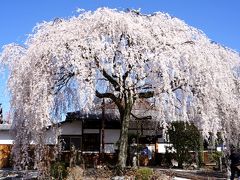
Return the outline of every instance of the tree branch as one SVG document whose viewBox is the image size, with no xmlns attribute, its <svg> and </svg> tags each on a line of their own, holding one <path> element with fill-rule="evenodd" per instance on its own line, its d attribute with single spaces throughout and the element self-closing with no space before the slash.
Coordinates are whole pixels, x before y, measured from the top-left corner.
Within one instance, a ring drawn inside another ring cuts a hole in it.
<svg viewBox="0 0 240 180">
<path fill-rule="evenodd" d="M 195 44 L 195 42 L 191 40 L 188 41 L 184 42 L 183 41 L 182 45 L 185 44 Z"/>
<path fill-rule="evenodd" d="M 150 116 L 138 117 L 132 113 L 131 114 L 135 119 L 140 120 L 148 120 L 152 119 L 152 116 Z"/>
<path fill-rule="evenodd" d="M 96 90 L 96 96 L 99 98 L 108 98 L 112 100 L 118 107 L 120 111 L 123 110 L 123 107 L 121 103 L 121 100 L 114 95 L 115 94 L 109 93 L 101 93 Z"/>
<path fill-rule="evenodd" d="M 105 78 L 111 83 L 116 91 L 120 91 L 120 86 L 116 80 L 105 71 L 105 69 L 100 67 L 99 62 L 97 58 L 97 57 L 94 58 L 96 65 Z"/>
<path fill-rule="evenodd" d="M 115 102 L 117 98 L 116 97 L 114 94 L 110 93 L 101 93 L 96 90 L 96 96 L 99 98 L 109 98 L 113 100 Z"/>
<path fill-rule="evenodd" d="M 186 82 L 182 82 L 182 80 L 178 79 L 176 79 L 170 82 L 170 83 L 172 91 L 174 91 L 178 89 L 181 89 L 184 84 L 185 86 Z"/>
<path fill-rule="evenodd" d="M 114 78 L 110 76 L 105 70 L 106 69 L 102 69 L 102 73 L 105 78 L 112 84 L 116 91 L 120 91 L 120 87 L 118 83 L 115 79 L 112 79 Z"/>
<path fill-rule="evenodd" d="M 150 98 L 154 96 L 154 91 L 147 91 L 149 92 L 144 92 L 138 93 L 138 97 L 141 98 Z"/>
<path fill-rule="evenodd" d="M 54 94 L 57 94 L 67 83 L 68 85 L 68 83 L 73 76 L 75 76 L 75 73 L 73 72 L 68 72 L 67 74 L 63 74 L 61 78 L 60 76 L 60 79 L 56 81 L 58 82 L 55 84 L 54 85 L 52 88 L 53 91 L 54 89 Z M 54 86 L 56 86 L 56 90 L 55 88 Z"/>
</svg>

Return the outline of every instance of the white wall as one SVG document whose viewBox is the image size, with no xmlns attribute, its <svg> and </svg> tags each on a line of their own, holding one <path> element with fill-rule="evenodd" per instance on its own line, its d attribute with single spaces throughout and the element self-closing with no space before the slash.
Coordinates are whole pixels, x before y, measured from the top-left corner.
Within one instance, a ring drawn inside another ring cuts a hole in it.
<svg viewBox="0 0 240 180">
<path fill-rule="evenodd" d="M 89 133 L 100 133 L 100 130 L 98 129 L 84 129 L 83 133 L 87 134 L 87 133 L 91 134 Z"/>
<path fill-rule="evenodd" d="M 11 137 L 9 130 L 0 130 L 0 144 L 13 144 L 13 137 Z"/>
<path fill-rule="evenodd" d="M 154 130 L 143 130 L 143 135 L 148 135 L 153 136 L 151 135 L 156 135 L 156 131 Z"/>
<path fill-rule="evenodd" d="M 45 143 L 51 145 L 57 144 L 58 140 L 57 134 L 51 129 L 50 128 L 47 132 L 46 130 L 45 139 Z"/>
<path fill-rule="evenodd" d="M 59 130 L 59 134 L 57 133 L 56 135 L 56 133 L 51 127 L 50 129 L 46 131 L 45 138 L 45 143 L 48 144 L 53 144 L 51 145 L 57 144 L 58 140 L 58 135 L 82 135 L 82 122 L 80 121 L 74 121 L 70 123 L 64 123 L 61 125 Z"/>
<path fill-rule="evenodd" d="M 118 129 L 105 129 L 104 134 L 104 144 L 105 142 L 104 148 L 104 152 L 107 153 L 115 153 L 115 151 L 117 148 L 116 142 L 117 142 L 120 136 L 120 130 Z M 108 144 L 108 143 L 112 143 L 113 144 Z"/>
<path fill-rule="evenodd" d="M 156 134 L 155 130 L 145 130 L 141 131 L 139 128 L 138 133 L 141 134 L 143 132 L 142 136 L 143 135 L 148 135 L 153 136 L 151 135 L 156 135 Z M 130 128 L 129 133 L 133 134 L 137 134 L 137 130 L 131 130 Z"/>
<path fill-rule="evenodd" d="M 166 148 L 168 147 L 172 147 L 172 144 L 166 143 L 158 143 L 156 144 L 157 148 L 156 146 L 157 152 L 157 153 L 161 153 L 165 154 L 166 152 Z M 175 150 L 173 149 L 169 152 L 175 152 Z"/>
<path fill-rule="evenodd" d="M 74 121 L 70 123 L 63 123 L 61 126 L 61 130 L 60 134 L 63 135 L 82 135 L 82 122 L 80 121 Z"/>
<path fill-rule="evenodd" d="M 118 129 L 105 129 L 104 139 L 104 143 L 116 143 L 118 140 L 120 136 L 120 130 Z"/>
<path fill-rule="evenodd" d="M 117 145 L 115 144 L 105 144 L 104 147 L 104 152 L 107 153 L 115 153 L 115 150 L 118 149 Z"/>
</svg>

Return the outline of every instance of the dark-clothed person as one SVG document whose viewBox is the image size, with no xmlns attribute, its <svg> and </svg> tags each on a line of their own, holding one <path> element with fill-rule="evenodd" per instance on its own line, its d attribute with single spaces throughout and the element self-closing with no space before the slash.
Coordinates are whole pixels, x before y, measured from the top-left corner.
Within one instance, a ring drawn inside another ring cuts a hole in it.
<svg viewBox="0 0 240 180">
<path fill-rule="evenodd" d="M 238 180 L 240 180 L 240 171 L 237 166 L 240 166 L 240 154 L 239 150 L 238 152 L 236 148 L 232 147 L 231 148 L 231 154 L 229 158 L 231 161 L 231 166 L 230 164 L 231 171 L 231 175 L 230 180 L 234 180 L 235 174 L 237 173 Z"/>
</svg>

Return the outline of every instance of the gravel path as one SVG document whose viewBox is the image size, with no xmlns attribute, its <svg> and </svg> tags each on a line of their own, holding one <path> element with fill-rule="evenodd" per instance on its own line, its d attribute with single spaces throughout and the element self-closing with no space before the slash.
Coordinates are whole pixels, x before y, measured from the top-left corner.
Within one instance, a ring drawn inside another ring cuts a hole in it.
<svg viewBox="0 0 240 180">
<path fill-rule="evenodd" d="M 37 177 L 37 172 L 35 171 L 17 171 L 19 172 L 9 169 L 1 169 L 0 172 L 0 180 L 29 180 L 36 179 Z"/>
</svg>

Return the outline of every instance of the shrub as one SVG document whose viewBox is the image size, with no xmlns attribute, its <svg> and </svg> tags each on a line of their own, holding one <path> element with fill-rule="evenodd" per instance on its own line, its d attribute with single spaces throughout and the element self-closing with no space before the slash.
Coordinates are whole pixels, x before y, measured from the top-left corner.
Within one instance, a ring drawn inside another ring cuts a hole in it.
<svg viewBox="0 0 240 180">
<path fill-rule="evenodd" d="M 210 156 L 210 159 L 213 161 L 218 162 L 219 160 L 219 158 L 223 157 L 223 152 L 215 151 L 217 152 L 212 152 Z"/>
<path fill-rule="evenodd" d="M 186 163 L 191 164 L 192 162 L 190 151 L 200 151 L 201 147 L 201 134 L 197 127 L 192 123 L 185 122 L 181 121 L 174 121 L 176 122 L 172 122 L 170 126 L 168 126 L 167 132 L 169 136 L 169 139 L 174 148 L 176 152 L 176 159 L 178 163 L 178 168 L 183 168 L 183 163 Z"/>
<path fill-rule="evenodd" d="M 68 168 L 68 174 L 66 180 L 83 180 L 84 170 L 84 169 L 78 166 L 70 168 Z"/>
<path fill-rule="evenodd" d="M 144 167 L 146 168 L 141 168 L 137 170 L 136 174 L 136 178 L 134 179 L 139 180 L 147 180 L 151 179 L 151 178 L 153 174 L 153 170 L 150 168 Z"/>
<path fill-rule="evenodd" d="M 62 179 L 66 177 L 67 176 L 67 172 L 66 167 L 64 162 L 57 162 L 59 161 L 55 162 L 51 165 L 51 172 L 50 172 L 52 177 L 54 177 L 56 179 Z"/>
<path fill-rule="evenodd" d="M 155 170 L 153 176 L 152 175 L 151 180 L 168 180 L 173 179 L 173 175 L 174 176 L 170 171 L 166 172 L 158 171 L 160 170 Z"/>
</svg>

